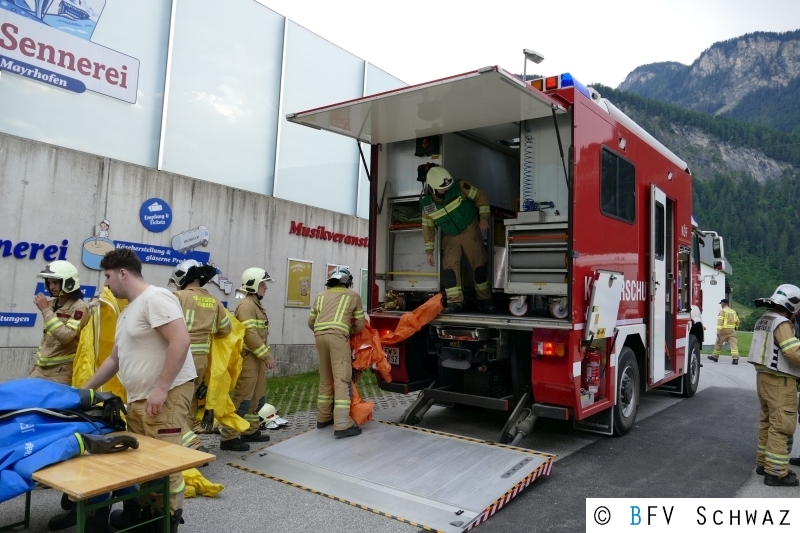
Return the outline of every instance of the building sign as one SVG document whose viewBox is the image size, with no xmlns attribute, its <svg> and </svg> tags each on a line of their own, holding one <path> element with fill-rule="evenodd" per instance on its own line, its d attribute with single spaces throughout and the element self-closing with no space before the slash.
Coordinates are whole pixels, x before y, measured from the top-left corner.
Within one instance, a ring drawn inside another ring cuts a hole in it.
<svg viewBox="0 0 800 533">
<path fill-rule="evenodd" d="M 172 215 L 170 206 L 163 199 L 157 198 L 150 198 L 144 202 L 140 208 L 139 214 L 142 225 L 148 230 L 152 232 L 157 233 L 164 231 L 169 227 L 172 221 Z"/>
<path fill-rule="evenodd" d="M 303 222 L 291 221 L 291 224 L 289 233 L 295 235 L 310 238 L 363 247 L 367 247 L 369 243 L 369 237 L 361 237 L 343 234 L 326 230 L 325 226 L 319 226 L 312 228 L 305 226 Z"/>
<path fill-rule="evenodd" d="M 39 259 L 50 262 L 57 260 L 66 260 L 68 240 L 61 240 L 61 246 L 54 244 L 45 244 L 23 241 L 14 242 L 0 238 L 0 256 L 5 257 L 13 256 L 18 259 L 22 259 L 27 258 L 33 260 Z"/>
<path fill-rule="evenodd" d="M 139 258 L 143 263 L 173 266 L 187 259 L 194 259 L 202 264 L 206 264 L 210 258 L 210 253 L 206 252 L 198 252 L 194 251 L 184 254 L 176 251 L 170 247 L 166 247 L 147 244 L 129 242 L 114 240 L 115 248 L 128 248 L 134 251 Z"/>
<path fill-rule="evenodd" d="M 96 293 L 96 286 L 81 285 L 80 288 L 84 298 L 90 299 L 94 297 Z M 51 294 L 47 290 L 43 282 L 38 282 L 35 288 L 34 294 L 42 293 L 46 295 Z"/>
<path fill-rule="evenodd" d="M 105 0 L 0 0 L 0 69 L 49 85 L 78 93 L 88 90 L 131 103 L 137 103 L 139 60 L 97 44 L 90 40 L 95 26 L 105 5 Z"/>
<path fill-rule="evenodd" d="M 35 325 L 37 314 L 35 313 L 20 313 L 0 312 L 0 327 L 32 327 Z"/>
</svg>

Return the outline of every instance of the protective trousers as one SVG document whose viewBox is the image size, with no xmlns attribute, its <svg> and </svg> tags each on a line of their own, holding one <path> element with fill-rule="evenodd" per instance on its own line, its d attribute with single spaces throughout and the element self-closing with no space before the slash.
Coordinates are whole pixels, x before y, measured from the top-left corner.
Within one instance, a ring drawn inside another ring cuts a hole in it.
<svg viewBox="0 0 800 533">
<path fill-rule="evenodd" d="M 242 357 L 242 368 L 235 387 L 232 397 L 232 401 L 237 410 L 237 414 L 250 422 L 250 428 L 242 434 L 251 435 L 259 430 L 259 423 L 257 419 L 254 421 L 246 417 L 247 413 L 250 411 L 252 400 L 260 374 L 265 373 L 265 367 L 264 362 L 251 353 L 247 352 Z M 238 438 L 240 433 L 223 425 L 220 429 L 221 440 L 226 441 Z"/>
<path fill-rule="evenodd" d="M 263 359 L 259 359 L 260 365 L 249 408 L 245 415 L 241 416 L 251 423 L 251 429 L 254 423 L 257 429 L 260 425 L 261 421 L 258 413 L 265 403 L 266 388 L 267 384 L 266 367 Z"/>
<path fill-rule="evenodd" d="M 197 424 L 196 418 L 198 406 L 197 392 L 204 380 L 205 373 L 208 365 L 208 354 L 198 354 L 192 353 L 193 359 L 198 377 L 194 381 L 194 390 L 188 412 L 187 426 L 184 430 L 182 441 L 182 446 L 194 449 L 198 449 L 202 443 L 194 431 Z"/>
<path fill-rule="evenodd" d="M 158 439 L 172 444 L 181 445 L 182 431 L 187 421 L 189 408 L 194 389 L 194 381 L 189 381 L 170 390 L 159 414 L 154 416 L 148 415 L 145 410 L 146 404 L 146 399 L 136 401 L 128 404 L 127 422 L 128 430 L 134 433 Z M 185 486 L 181 471 L 170 475 L 170 510 L 174 514 L 176 510 L 183 508 L 184 492 Z M 162 506 L 162 498 L 159 494 L 156 498 L 156 504 Z M 140 501 L 143 506 L 149 506 L 149 500 Z"/>
<path fill-rule="evenodd" d="M 734 360 L 739 360 L 738 344 L 735 329 L 719 329 L 717 332 L 717 336 L 715 346 L 712 355 L 713 357 L 718 358 L 722 353 L 722 347 L 724 342 L 728 342 L 731 351 L 731 355 Z"/>
<path fill-rule="evenodd" d="M 786 476 L 788 472 L 788 438 L 795 433 L 797 421 L 797 378 L 780 376 L 766 372 L 757 372 L 757 392 L 761 408 L 758 439 L 757 466 L 764 466 L 765 472 L 780 478 Z"/>
<path fill-rule="evenodd" d="M 44 367 L 35 364 L 29 377 L 43 379 L 68 386 L 72 386 L 73 366 L 73 362 L 63 364 Z"/>
<path fill-rule="evenodd" d="M 477 300 L 486 300 L 492 297 L 488 278 L 487 255 L 477 218 L 464 231 L 454 236 L 442 235 L 442 277 L 448 304 L 463 304 L 464 299 L 461 275 L 461 265 L 462 257 L 465 256 L 473 270 Z"/>
<path fill-rule="evenodd" d="M 356 425 L 349 415 L 351 402 L 352 361 L 349 340 L 345 335 L 328 330 L 324 330 L 314 336 L 319 359 L 320 384 L 317 405 L 317 422 L 327 422 L 333 419 L 335 430 L 344 430 Z"/>
</svg>

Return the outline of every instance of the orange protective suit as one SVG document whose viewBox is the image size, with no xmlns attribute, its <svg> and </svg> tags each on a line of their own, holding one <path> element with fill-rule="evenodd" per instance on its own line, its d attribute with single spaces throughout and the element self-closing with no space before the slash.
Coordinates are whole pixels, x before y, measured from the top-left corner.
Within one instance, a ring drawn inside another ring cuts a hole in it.
<svg viewBox="0 0 800 533">
<path fill-rule="evenodd" d="M 359 373 L 374 364 L 383 381 L 391 382 L 391 367 L 387 360 L 382 345 L 394 345 L 410 337 L 437 316 L 443 310 L 441 293 L 435 295 L 422 305 L 412 312 L 403 313 L 395 330 L 380 338 L 377 331 L 367 324 L 362 331 L 351 336 L 350 341 L 354 357 L 352 368 Z M 360 395 L 356 386 L 358 377 L 352 383 L 351 389 L 352 393 L 350 415 L 356 424 L 360 425 L 372 419 L 374 402 L 365 402 Z"/>
</svg>

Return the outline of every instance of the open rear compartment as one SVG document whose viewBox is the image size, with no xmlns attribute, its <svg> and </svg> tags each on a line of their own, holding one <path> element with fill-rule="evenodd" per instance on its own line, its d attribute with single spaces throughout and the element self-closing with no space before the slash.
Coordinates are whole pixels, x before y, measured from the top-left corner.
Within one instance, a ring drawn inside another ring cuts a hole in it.
<svg viewBox="0 0 800 533">
<path fill-rule="evenodd" d="M 434 164 L 446 168 L 452 176 L 486 192 L 490 205 L 489 229 L 483 237 L 495 313 L 478 312 L 472 272 L 463 256 L 460 269 L 465 302 L 462 313 L 443 313 L 402 344 L 385 347 L 392 369 L 392 383 L 381 383 L 382 388 L 404 393 L 425 389 L 405 419 L 414 424 L 434 402 L 457 403 L 507 411 L 531 403 L 531 349 L 534 330 L 572 331 L 571 195 L 569 186 L 573 137 L 571 103 L 559 97 L 551 97 L 496 66 L 290 116 L 293 122 L 346 135 L 372 145 L 371 192 L 370 280 L 373 288 L 369 310 L 372 326 L 379 330 L 394 330 L 403 313 L 414 310 L 436 293 L 445 293 L 442 281 L 442 235 L 435 237 L 435 267 L 427 264 L 420 202 L 427 170 Z"/>
<path fill-rule="evenodd" d="M 441 232 L 437 229 L 434 254 L 436 267 L 428 265 L 423 237 L 420 199 L 424 191 L 425 172 L 433 165 L 443 166 L 454 177 L 486 192 L 492 208 L 484 241 L 495 313 L 481 313 L 477 306 L 471 267 L 463 257 L 461 271 L 465 301 L 463 313 L 441 314 L 407 342 L 386 348 L 393 371 L 393 382 L 380 385 L 385 389 L 405 393 L 425 389 L 416 406 L 409 410 L 404 421 L 416 424 L 433 403 L 456 403 L 506 411 L 531 401 L 531 342 L 533 329 L 561 330 L 566 335 L 572 327 L 571 307 L 570 192 L 566 171 L 571 167 L 572 113 L 555 113 L 549 108 L 536 118 L 486 124 L 477 128 L 395 141 L 379 147 L 376 187 L 377 211 L 375 222 L 375 282 L 381 302 L 370 310 L 371 321 L 379 329 L 393 330 L 402 313 L 413 310 L 437 293 L 445 294 L 442 279 Z M 421 109 L 430 109 L 431 100 L 423 96 L 418 104 Z"/>
</svg>

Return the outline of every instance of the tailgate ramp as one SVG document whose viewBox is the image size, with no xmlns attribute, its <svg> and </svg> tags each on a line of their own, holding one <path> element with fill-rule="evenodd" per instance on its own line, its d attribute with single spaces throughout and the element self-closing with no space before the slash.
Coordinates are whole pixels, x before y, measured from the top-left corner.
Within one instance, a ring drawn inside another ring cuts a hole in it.
<svg viewBox="0 0 800 533">
<path fill-rule="evenodd" d="M 472 439 L 400 424 L 374 422 L 363 426 L 363 434 L 353 438 L 334 439 L 332 426 L 321 430 L 313 429 L 247 456 L 241 461 L 229 465 L 279 481 L 425 529 L 450 533 L 466 531 L 487 520 L 538 477 L 550 474 L 554 455 Z"/>
</svg>

